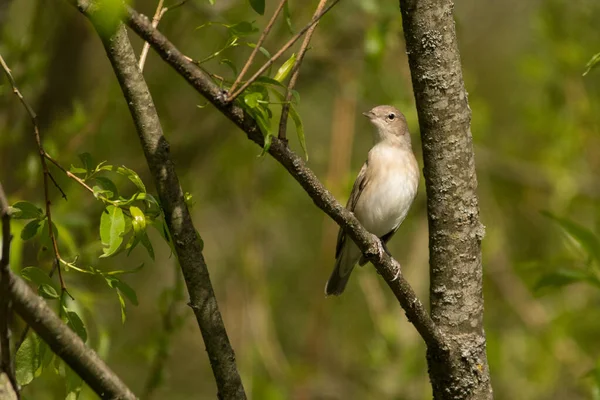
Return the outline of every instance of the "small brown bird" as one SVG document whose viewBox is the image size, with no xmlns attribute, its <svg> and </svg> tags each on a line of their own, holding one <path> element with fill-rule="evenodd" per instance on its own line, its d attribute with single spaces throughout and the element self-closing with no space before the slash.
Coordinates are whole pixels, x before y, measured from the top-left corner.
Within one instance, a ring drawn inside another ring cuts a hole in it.
<svg viewBox="0 0 600 400">
<path fill-rule="evenodd" d="M 381 105 L 364 114 L 375 126 L 374 145 L 368 154 L 367 160 L 362 167 L 355 182 L 346 207 L 351 211 L 367 230 L 381 239 L 383 246 L 389 241 L 405 218 L 417 192 L 419 177 L 419 168 L 412 150 L 410 135 L 405 117 L 401 112 L 392 106 Z M 344 290 L 354 266 L 358 262 L 362 266 L 367 262 L 354 242 L 340 229 L 337 242 L 335 268 L 326 285 L 325 291 L 326 295 L 340 295 Z"/>
</svg>

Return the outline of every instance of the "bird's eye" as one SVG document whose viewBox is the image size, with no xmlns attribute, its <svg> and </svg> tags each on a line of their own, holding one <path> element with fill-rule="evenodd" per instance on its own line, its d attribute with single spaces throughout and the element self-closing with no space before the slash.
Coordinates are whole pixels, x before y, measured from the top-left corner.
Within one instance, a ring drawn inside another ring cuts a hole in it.
<svg viewBox="0 0 600 400">
<path fill-rule="evenodd" d="M 390 121 L 395 119 L 395 117 L 396 117 L 394 113 L 391 113 L 387 115 L 387 117 Z"/>
</svg>

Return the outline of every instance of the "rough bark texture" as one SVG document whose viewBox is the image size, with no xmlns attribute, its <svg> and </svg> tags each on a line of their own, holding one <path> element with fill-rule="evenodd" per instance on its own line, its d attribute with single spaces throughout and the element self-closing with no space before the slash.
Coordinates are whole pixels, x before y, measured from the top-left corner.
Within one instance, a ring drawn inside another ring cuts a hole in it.
<svg viewBox="0 0 600 400">
<path fill-rule="evenodd" d="M 489 399 L 493 398 L 486 355 L 483 322 L 482 268 L 480 243 L 484 233 L 484 227 L 480 222 L 476 189 L 477 185 L 470 125 L 471 114 L 464 85 L 452 11 L 453 3 L 449 0 L 400 0 L 405 38 L 422 137 L 427 194 L 430 241 L 431 317 L 445 335 L 451 348 L 450 358 L 446 360 L 429 351 L 428 358 L 434 399 Z"/>
<path fill-rule="evenodd" d="M 101 399 L 117 399 L 128 400 L 137 398 L 120 379 L 98 356 L 92 349 L 88 348 L 82 340 L 50 309 L 45 301 L 35 293 L 31 289 L 22 279 L 9 271 L 9 284 L 10 296 L 15 310 L 28 325 L 32 327 L 39 336 L 47 343 L 54 353 L 64 360 L 90 387 Z"/>
<path fill-rule="evenodd" d="M 218 306 L 202 251 L 202 242 L 193 224 L 170 154 L 170 146 L 163 134 L 162 128 L 147 85 L 139 68 L 124 25 L 119 23 L 117 27 L 107 27 L 102 23 L 106 20 L 94 4 L 79 4 L 80 10 L 90 18 L 101 38 L 122 90 L 135 124 L 142 148 L 155 184 L 176 255 L 183 273 L 190 299 L 190 303 L 201 331 L 217 386 L 219 399 L 246 399 L 241 379 L 237 369 L 234 352 L 229 340 Z"/>
<path fill-rule="evenodd" d="M 288 171 L 300 184 L 318 207 L 326 213 L 344 229 L 367 256 L 395 295 L 407 316 L 423 338 L 429 348 L 442 358 L 447 354 L 447 346 L 443 336 L 433 323 L 426 310 L 402 274 L 396 275 L 399 263 L 384 252 L 380 251 L 379 239 L 365 230 L 353 214 L 340 204 L 323 185 L 312 171 L 297 154 L 290 150 L 284 142 L 274 137 L 268 153 L 284 166 Z M 140 36 L 152 46 L 154 50 L 202 95 L 245 132 L 248 138 L 263 147 L 263 135 L 254 121 L 239 106 L 225 102 L 225 95 L 206 73 L 187 60 L 182 53 L 159 32 L 153 28 L 147 17 L 140 15 L 130 8 L 127 24 Z"/>
</svg>

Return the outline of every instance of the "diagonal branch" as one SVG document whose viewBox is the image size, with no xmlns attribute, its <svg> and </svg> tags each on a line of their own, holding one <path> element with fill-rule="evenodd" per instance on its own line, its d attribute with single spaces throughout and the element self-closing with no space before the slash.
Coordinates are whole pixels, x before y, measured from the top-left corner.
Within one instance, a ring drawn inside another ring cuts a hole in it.
<svg viewBox="0 0 600 400">
<path fill-rule="evenodd" d="M 130 110 L 148 166 L 153 177 L 173 246 L 185 280 L 190 298 L 189 304 L 197 319 L 216 381 L 219 399 L 247 399 L 235 361 L 235 356 L 222 319 L 202 251 L 201 239 L 193 224 L 174 165 L 169 154 L 170 146 L 163 134 L 162 127 L 149 90 L 138 65 L 124 25 L 120 23 L 109 30 L 103 23 L 101 1 L 92 5 L 78 4 L 78 8 L 86 14 L 98 32 Z"/>
<path fill-rule="evenodd" d="M 283 141 L 287 141 L 286 134 L 290 105 L 293 95 L 293 90 L 297 82 L 302 62 L 307 51 L 313 34 L 319 22 L 310 27 L 307 32 L 295 62 L 292 68 L 292 73 L 287 88 L 286 98 L 282 108 L 279 126 L 278 138 Z M 320 0 L 320 1 L 315 11 L 313 18 L 317 16 L 321 12 L 327 1 L 328 0 Z"/>
<path fill-rule="evenodd" d="M 120 379 L 98 356 L 93 350 L 86 346 L 79 336 L 75 333 L 52 311 L 44 300 L 34 292 L 22 279 L 9 271 L 9 284 L 10 296 L 15 310 L 28 325 L 32 327 L 39 336 L 48 344 L 52 351 L 65 361 L 90 387 L 101 399 L 119 399 L 123 400 L 136 399 L 136 397 Z"/>
<path fill-rule="evenodd" d="M 334 0 L 327 8 L 313 17 L 311 21 L 296 34 L 274 55 L 246 82 L 237 90 L 234 92 L 231 90 L 229 91 L 234 93 L 229 95 L 227 101 L 231 103 L 247 88 L 255 81 L 286 51 L 305 33 L 312 27 L 329 11 L 341 0 Z"/>
<path fill-rule="evenodd" d="M 386 254 L 378 252 L 378 239 L 364 229 L 355 216 L 338 202 L 305 164 L 302 158 L 288 148 L 283 141 L 273 138 L 269 153 L 286 168 L 291 175 L 297 180 L 318 207 L 326 213 L 347 232 L 380 273 L 394 294 L 407 315 L 430 349 L 440 350 L 443 357 L 449 347 L 445 338 L 433 322 L 424 306 L 417 297 L 403 275 L 396 276 L 398 262 Z M 264 142 L 263 136 L 255 121 L 239 107 L 229 103 L 223 98 L 221 90 L 206 73 L 192 63 L 163 35 L 152 27 L 147 18 L 129 8 L 126 22 L 138 35 L 151 44 L 155 51 L 200 93 L 226 116 L 246 133 L 247 137 L 262 147 Z"/>
<path fill-rule="evenodd" d="M 11 240 L 9 206 L 6 196 L 1 183 L 0 184 L 0 213 L 2 228 L 2 237 L 0 261 L 0 373 L 5 373 L 17 397 L 19 397 L 18 385 L 15 377 L 14 364 L 11 356 L 9 324 L 11 320 L 12 313 L 9 295 L 10 253 L 10 244 Z"/>
<path fill-rule="evenodd" d="M 259 39 L 245 64 L 242 69 L 240 73 L 232 85 L 229 91 L 234 92 L 240 82 L 247 71 L 251 65 L 262 44 L 266 38 L 280 13 L 288 0 L 281 0 L 280 4 L 273 14 L 270 21 L 264 29 Z"/>
</svg>

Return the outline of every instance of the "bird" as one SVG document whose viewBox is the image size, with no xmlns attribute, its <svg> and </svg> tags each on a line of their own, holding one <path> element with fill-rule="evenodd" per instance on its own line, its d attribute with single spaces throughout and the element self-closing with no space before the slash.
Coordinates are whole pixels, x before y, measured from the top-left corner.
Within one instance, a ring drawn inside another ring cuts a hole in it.
<svg viewBox="0 0 600 400">
<path fill-rule="evenodd" d="M 363 165 L 354 183 L 346 208 L 353 213 L 365 229 L 379 238 L 384 250 L 389 254 L 386 245 L 404 220 L 417 193 L 420 176 L 419 168 L 412 149 L 410 134 L 405 116 L 395 107 L 387 105 L 379 105 L 364 114 L 375 127 L 373 146 L 368 153 L 367 160 Z M 325 295 L 342 295 L 354 267 L 358 262 L 361 267 L 367 263 L 361 251 L 349 236 L 340 228 L 337 239 L 335 267 L 325 287 Z"/>
</svg>

